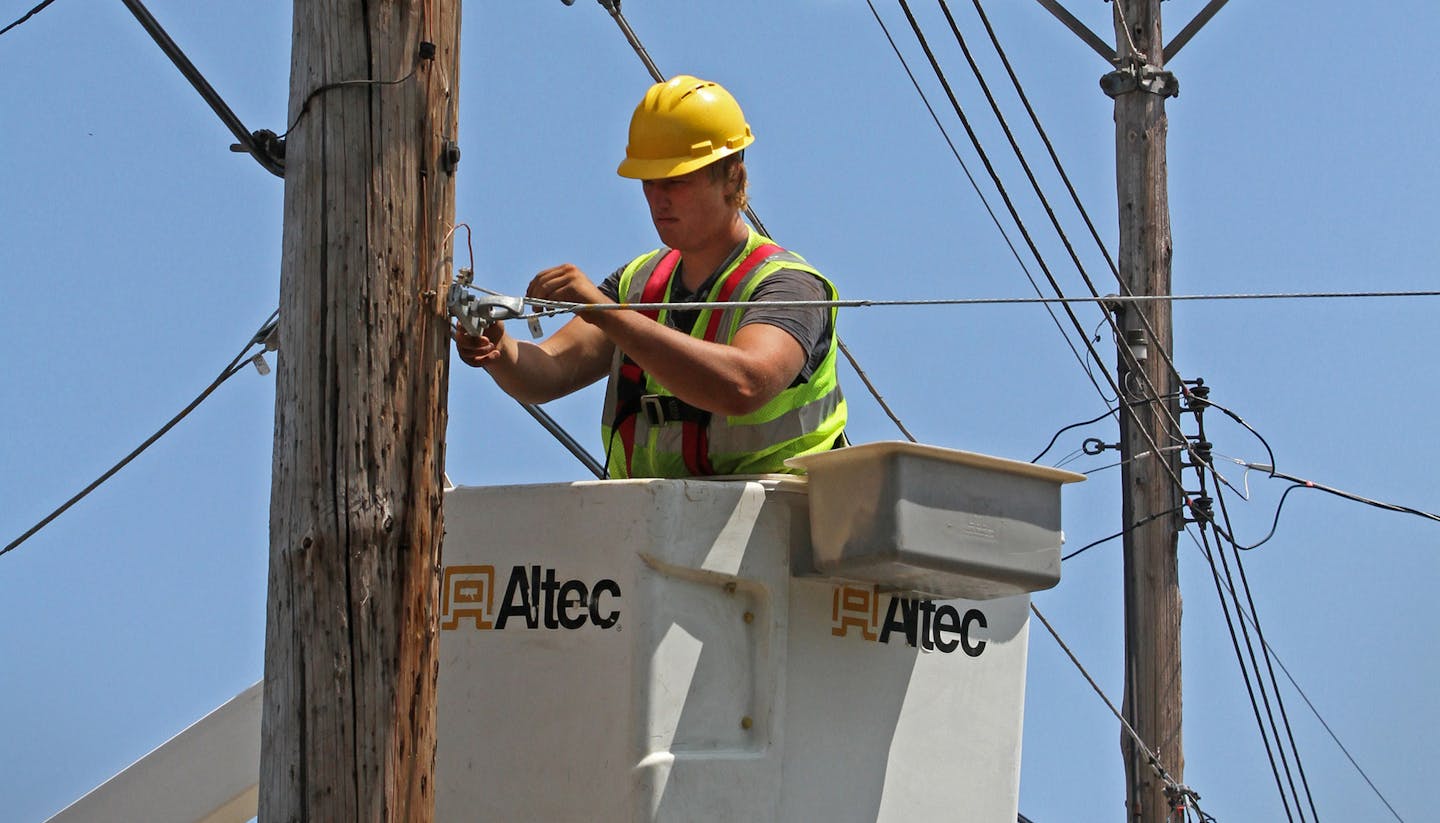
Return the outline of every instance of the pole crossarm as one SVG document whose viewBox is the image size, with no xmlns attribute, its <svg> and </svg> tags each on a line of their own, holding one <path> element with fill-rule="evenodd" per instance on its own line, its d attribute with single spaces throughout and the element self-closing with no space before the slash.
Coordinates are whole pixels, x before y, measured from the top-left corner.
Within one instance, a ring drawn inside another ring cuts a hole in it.
<svg viewBox="0 0 1440 823">
<path fill-rule="evenodd" d="M 1164 56 L 1167 61 L 1173 58 L 1178 51 L 1212 18 L 1229 0 L 1211 0 L 1197 14 L 1164 48 Z"/>
<path fill-rule="evenodd" d="M 1115 50 L 1066 9 L 1056 0 L 1036 0 L 1039 4 L 1047 10 L 1111 65 L 1115 65 L 1117 61 L 1117 55 Z"/>
</svg>

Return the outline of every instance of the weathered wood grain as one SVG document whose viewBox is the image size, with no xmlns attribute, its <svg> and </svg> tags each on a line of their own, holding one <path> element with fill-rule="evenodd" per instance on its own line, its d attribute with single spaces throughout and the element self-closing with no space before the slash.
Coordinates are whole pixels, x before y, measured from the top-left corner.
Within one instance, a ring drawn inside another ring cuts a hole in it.
<svg viewBox="0 0 1440 823">
<path fill-rule="evenodd" d="M 427 821 L 433 817 L 434 702 L 438 665 L 436 622 L 449 327 L 439 300 L 451 263 L 442 247 L 454 215 L 454 181 L 439 164 L 443 141 L 455 137 L 459 2 L 452 1 L 296 0 L 289 119 L 301 118 L 287 139 L 279 354 L 273 472 L 260 803 L 262 821 Z M 403 83 L 340 86 L 318 94 L 300 111 L 311 91 L 330 82 L 362 79 L 395 80 L 413 72 Z M 417 60 L 421 41 L 437 45 L 434 60 Z"/>
</svg>

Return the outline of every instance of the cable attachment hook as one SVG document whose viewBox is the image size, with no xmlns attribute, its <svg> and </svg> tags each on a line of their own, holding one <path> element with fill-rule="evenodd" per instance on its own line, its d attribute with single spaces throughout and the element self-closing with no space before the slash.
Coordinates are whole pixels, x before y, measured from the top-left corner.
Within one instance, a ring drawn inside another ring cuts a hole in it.
<svg viewBox="0 0 1440 823">
<path fill-rule="evenodd" d="M 468 290 L 473 282 L 473 270 L 467 267 L 460 269 L 447 294 L 447 306 L 450 316 L 456 319 L 462 328 L 472 336 L 481 336 L 491 324 L 508 319 L 524 318 L 524 298 L 499 295 L 477 295 Z M 532 337 L 539 338 L 543 333 L 537 316 L 526 317 Z"/>
<path fill-rule="evenodd" d="M 1093 437 L 1085 439 L 1082 444 L 1082 449 L 1085 454 L 1092 456 L 1098 456 L 1106 450 L 1119 450 L 1119 444 L 1108 444 L 1099 438 Z"/>
</svg>

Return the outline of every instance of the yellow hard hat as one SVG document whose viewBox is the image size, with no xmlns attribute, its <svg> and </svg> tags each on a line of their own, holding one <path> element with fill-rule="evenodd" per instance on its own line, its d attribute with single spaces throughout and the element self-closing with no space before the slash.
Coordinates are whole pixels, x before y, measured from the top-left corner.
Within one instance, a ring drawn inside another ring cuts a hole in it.
<svg viewBox="0 0 1440 823">
<path fill-rule="evenodd" d="M 755 140 L 737 102 L 724 88 L 715 83 L 687 75 L 679 75 L 664 83 L 655 84 L 648 90 L 632 116 L 625 159 L 616 170 L 620 176 L 635 179 L 660 179 L 684 175 L 743 149 Z"/>
</svg>

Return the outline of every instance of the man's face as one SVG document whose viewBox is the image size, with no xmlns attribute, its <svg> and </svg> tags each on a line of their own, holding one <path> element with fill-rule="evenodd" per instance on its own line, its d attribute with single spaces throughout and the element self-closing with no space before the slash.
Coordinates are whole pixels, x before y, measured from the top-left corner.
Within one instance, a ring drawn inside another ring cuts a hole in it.
<svg viewBox="0 0 1440 823">
<path fill-rule="evenodd" d="M 709 168 L 702 168 L 678 177 L 643 181 L 642 186 L 656 230 L 665 245 L 683 251 L 703 247 L 726 232 L 734 218 L 735 209 L 726 203 L 727 181 L 714 178 Z"/>
</svg>

